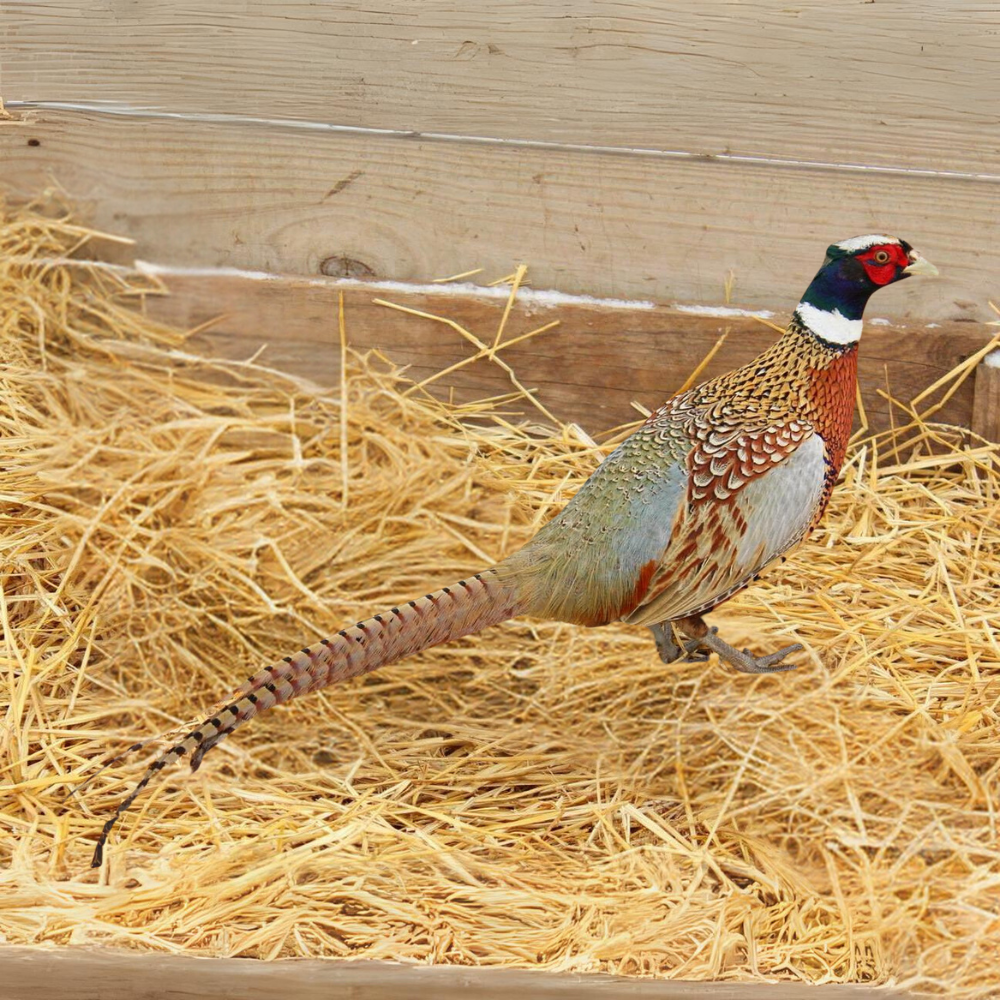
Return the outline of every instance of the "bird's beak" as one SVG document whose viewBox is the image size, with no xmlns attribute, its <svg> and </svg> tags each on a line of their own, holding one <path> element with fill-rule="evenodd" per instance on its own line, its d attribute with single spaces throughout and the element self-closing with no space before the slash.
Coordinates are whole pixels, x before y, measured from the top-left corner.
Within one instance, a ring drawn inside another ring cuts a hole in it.
<svg viewBox="0 0 1000 1000">
<path fill-rule="evenodd" d="M 927 260 L 916 250 L 911 250 L 908 254 L 909 264 L 903 269 L 903 273 L 907 275 L 918 275 L 936 276 L 940 273 L 937 268 Z"/>
</svg>

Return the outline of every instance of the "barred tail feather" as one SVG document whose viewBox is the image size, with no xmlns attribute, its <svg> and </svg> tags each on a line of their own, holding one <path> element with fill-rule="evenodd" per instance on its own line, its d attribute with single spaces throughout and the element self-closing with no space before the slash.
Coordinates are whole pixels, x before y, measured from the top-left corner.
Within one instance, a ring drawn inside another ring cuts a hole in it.
<svg viewBox="0 0 1000 1000">
<path fill-rule="evenodd" d="M 233 695 L 233 700 L 154 760 L 138 783 L 103 826 L 92 860 L 92 867 L 101 867 L 104 847 L 113 826 L 160 770 L 175 760 L 191 753 L 191 770 L 197 770 L 205 754 L 245 722 L 259 714 L 303 694 L 355 677 L 421 650 L 478 631 L 521 613 L 515 586 L 502 580 L 495 568 L 365 620 L 252 675 Z"/>
</svg>

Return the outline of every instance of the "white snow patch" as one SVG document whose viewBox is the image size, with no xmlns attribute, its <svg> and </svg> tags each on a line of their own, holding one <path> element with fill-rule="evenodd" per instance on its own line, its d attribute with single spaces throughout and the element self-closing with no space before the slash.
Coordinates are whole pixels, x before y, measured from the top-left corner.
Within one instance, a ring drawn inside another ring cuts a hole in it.
<svg viewBox="0 0 1000 1000">
<path fill-rule="evenodd" d="M 29 255 L 15 255 L 4 258 L 4 263 L 28 266 L 69 266 L 90 268 L 123 275 L 134 274 L 136 270 L 128 266 L 90 259 L 80 258 L 54 257 L 36 257 Z"/>
<path fill-rule="evenodd" d="M 929 323 L 924 327 L 927 329 L 933 329 L 940 328 L 941 324 L 937 323 Z"/>
<path fill-rule="evenodd" d="M 722 318 L 751 317 L 757 316 L 763 318 L 772 318 L 774 313 L 767 310 L 750 310 L 725 306 L 694 305 L 674 304 L 673 308 L 679 312 L 694 315 Z"/>
<path fill-rule="evenodd" d="M 504 300 L 510 297 L 510 286 L 505 284 L 498 286 L 482 286 L 467 282 L 457 282 L 421 284 L 393 281 L 361 281 L 353 279 L 335 279 L 334 285 L 390 292 L 405 292 L 440 295 L 461 295 Z M 572 294 L 555 290 L 520 287 L 517 292 L 517 302 L 549 308 L 566 305 L 598 306 L 606 308 L 652 310 L 656 304 L 648 300 L 632 300 Z"/>
<path fill-rule="evenodd" d="M 139 273 L 157 277 L 237 277 L 249 280 L 266 282 L 294 280 L 309 285 L 331 285 L 331 278 L 312 277 L 290 274 L 282 274 L 229 267 L 188 267 L 159 264 L 138 259 L 134 263 L 134 269 Z"/>
<path fill-rule="evenodd" d="M 312 286 L 345 287 L 376 292 L 429 294 L 447 296 L 471 296 L 490 299 L 505 300 L 510 297 L 510 285 L 482 286 L 467 282 L 435 283 L 413 283 L 397 281 L 366 281 L 357 279 L 317 277 L 246 270 L 229 267 L 198 268 L 162 265 L 136 260 L 135 269 L 144 274 L 167 278 L 171 276 L 192 277 L 228 276 L 263 282 L 292 281 Z M 653 301 L 597 297 L 565 293 L 560 291 L 519 287 L 516 298 L 518 302 L 548 308 L 567 305 L 599 306 L 606 308 L 650 310 L 656 308 Z"/>
<path fill-rule="evenodd" d="M 1000 348 L 999 348 L 992 351 L 985 356 L 981 363 L 987 367 L 996 368 L 1000 368 Z"/>
<path fill-rule="evenodd" d="M 892 325 L 891 320 L 884 318 L 873 318 L 867 321 L 869 324 L 875 326 L 888 326 Z"/>
</svg>

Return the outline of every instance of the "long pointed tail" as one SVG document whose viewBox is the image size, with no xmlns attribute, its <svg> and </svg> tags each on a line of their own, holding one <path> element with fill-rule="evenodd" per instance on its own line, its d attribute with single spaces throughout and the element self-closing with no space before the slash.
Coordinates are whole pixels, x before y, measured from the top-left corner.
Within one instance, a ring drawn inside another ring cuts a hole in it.
<svg viewBox="0 0 1000 1000">
<path fill-rule="evenodd" d="M 235 699 L 154 760 L 130 794 L 121 802 L 103 828 L 93 855 L 92 868 L 102 864 L 104 846 L 114 825 L 158 772 L 172 761 L 191 753 L 191 770 L 197 770 L 205 754 L 246 721 L 293 698 L 367 672 L 421 650 L 475 632 L 520 614 L 515 586 L 502 580 L 495 568 L 365 620 L 252 675 L 234 694 Z"/>
</svg>

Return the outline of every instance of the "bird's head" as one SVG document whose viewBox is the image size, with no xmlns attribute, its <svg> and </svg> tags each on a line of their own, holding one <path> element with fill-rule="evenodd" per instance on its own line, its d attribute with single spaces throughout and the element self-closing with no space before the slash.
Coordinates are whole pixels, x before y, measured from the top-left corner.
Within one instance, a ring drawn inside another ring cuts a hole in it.
<svg viewBox="0 0 1000 1000">
<path fill-rule="evenodd" d="M 904 240 L 881 234 L 872 234 L 852 238 L 830 245 L 822 266 L 805 293 L 797 309 L 798 316 L 820 338 L 832 344 L 843 345 L 854 343 L 860 338 L 863 310 L 870 296 L 880 288 L 915 274 L 936 275 L 938 270 Z"/>
<path fill-rule="evenodd" d="M 872 234 L 853 238 L 833 244 L 828 248 L 823 270 L 828 270 L 839 279 L 866 288 L 869 295 L 879 288 L 914 274 L 938 274 L 937 269 L 907 242 L 894 237 L 878 234 Z"/>
</svg>

